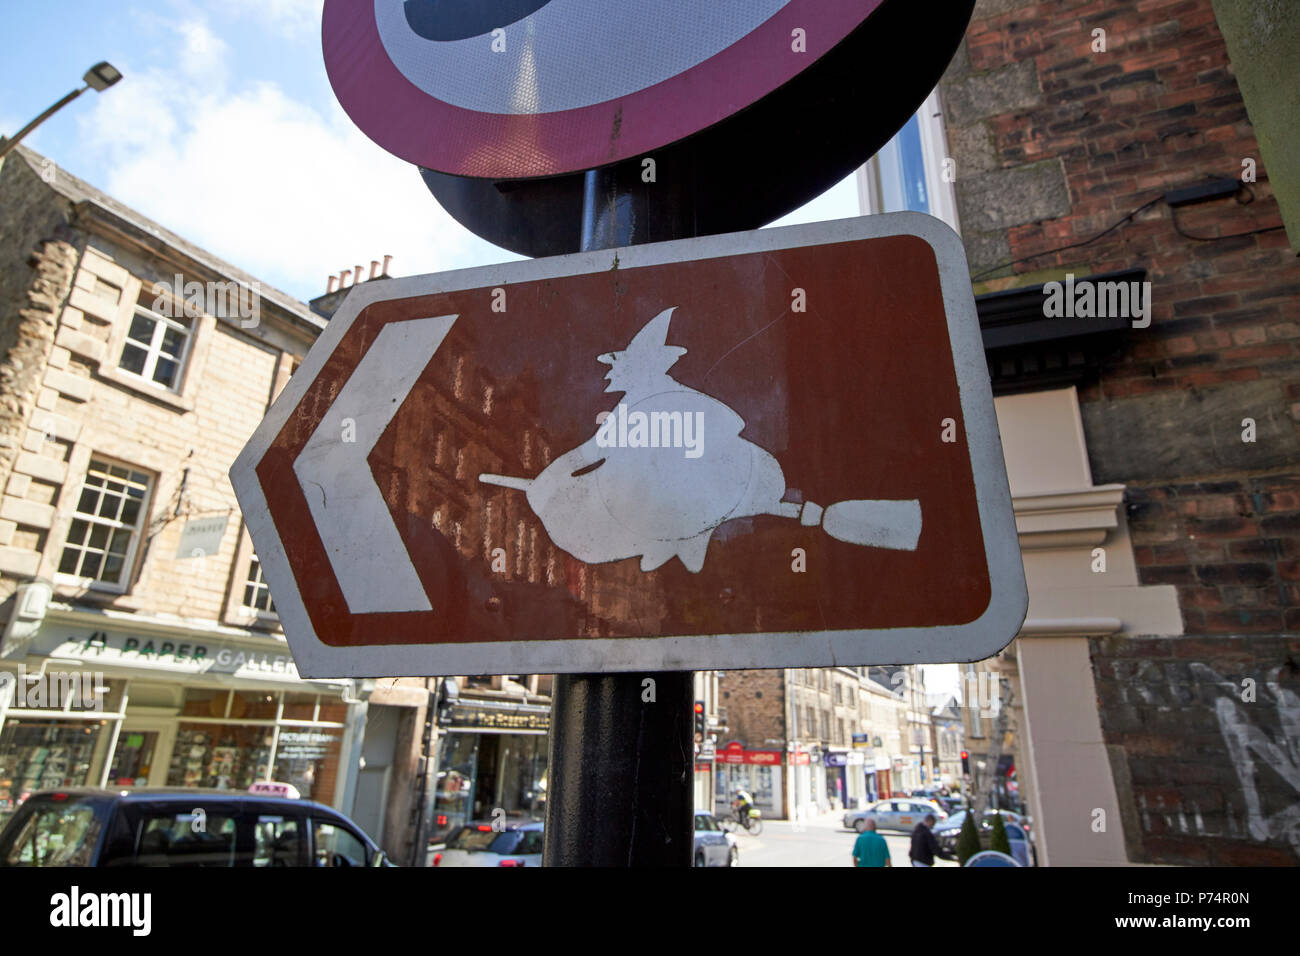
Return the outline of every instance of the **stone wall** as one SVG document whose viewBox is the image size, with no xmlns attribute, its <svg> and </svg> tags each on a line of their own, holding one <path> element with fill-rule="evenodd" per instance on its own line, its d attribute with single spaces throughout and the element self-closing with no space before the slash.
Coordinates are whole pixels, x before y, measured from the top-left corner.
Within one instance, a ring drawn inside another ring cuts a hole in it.
<svg viewBox="0 0 1300 956">
<path fill-rule="evenodd" d="M 30 477 L 13 473 L 15 465 L 32 457 L 37 439 L 29 434 L 29 423 L 53 351 L 59 313 L 73 281 L 78 253 L 76 238 L 67 225 L 69 206 L 43 187 L 38 176 L 22 158 L 13 155 L 0 165 L 0 234 L 6 238 L 0 245 L 0 491 L 25 489 Z M 44 545 L 42 534 L 21 536 L 17 514 L 0 512 L 0 606 L 6 606 L 18 582 L 35 573 L 38 555 L 31 548 Z"/>
</svg>

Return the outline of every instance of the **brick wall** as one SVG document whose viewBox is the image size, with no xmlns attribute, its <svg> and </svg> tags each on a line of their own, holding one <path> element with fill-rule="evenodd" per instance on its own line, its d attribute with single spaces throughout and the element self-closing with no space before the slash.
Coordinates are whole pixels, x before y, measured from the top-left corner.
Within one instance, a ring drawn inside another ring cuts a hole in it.
<svg viewBox="0 0 1300 956">
<path fill-rule="evenodd" d="M 1294 693 L 1300 601 L 1300 268 L 1280 228 L 1279 212 L 1212 6 L 1203 0 L 1051 0 L 980 0 L 964 48 L 941 83 L 949 142 L 956 163 L 958 208 L 977 293 L 1142 266 L 1152 284 L 1151 326 L 1133 330 L 1078 393 L 1094 482 L 1126 484 L 1126 508 L 1140 582 L 1177 587 L 1186 635 L 1175 638 L 1114 638 L 1090 642 L 1103 729 L 1112 759 L 1131 859 L 1167 863 L 1296 863 L 1300 836 L 1276 815 L 1300 807 L 1294 763 L 1278 765 L 1265 743 L 1300 728 L 1300 702 Z M 1254 159 L 1257 180 L 1232 197 L 1174 210 L 1160 200 L 1097 242 L 1043 255 L 1048 250 L 1089 239 L 1163 192 L 1213 176 L 1241 177 L 1244 159 Z M 1258 703 L 1240 701 L 1241 679 L 1259 684 Z M 1106 51 L 1093 50 L 1097 29 L 1105 31 Z M 1254 441 L 1244 441 L 1246 418 L 1253 422 Z"/>
<path fill-rule="evenodd" d="M 1205 638 L 1104 638 L 1091 641 L 1101 719 L 1121 799 L 1128 856 L 1134 862 L 1192 865 L 1295 865 L 1300 848 L 1300 830 L 1295 823 L 1296 777 L 1295 746 L 1300 727 L 1300 637 L 1233 636 Z"/>
<path fill-rule="evenodd" d="M 719 745 L 723 746 L 737 740 L 748 750 L 772 749 L 771 740 L 786 740 L 785 716 L 784 670 L 738 670 L 721 672 L 719 676 L 720 707 L 725 708 L 727 731 L 719 736 Z"/>
</svg>

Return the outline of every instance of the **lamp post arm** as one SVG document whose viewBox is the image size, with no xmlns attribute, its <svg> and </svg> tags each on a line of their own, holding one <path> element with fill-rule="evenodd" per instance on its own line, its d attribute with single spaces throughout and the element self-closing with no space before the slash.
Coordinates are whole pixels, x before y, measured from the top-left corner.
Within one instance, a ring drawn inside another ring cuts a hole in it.
<svg viewBox="0 0 1300 956">
<path fill-rule="evenodd" d="M 90 88 L 88 84 L 72 91 L 48 108 L 20 130 L 17 134 L 0 145 L 0 160 L 9 154 L 23 138 L 47 119 Z"/>
</svg>

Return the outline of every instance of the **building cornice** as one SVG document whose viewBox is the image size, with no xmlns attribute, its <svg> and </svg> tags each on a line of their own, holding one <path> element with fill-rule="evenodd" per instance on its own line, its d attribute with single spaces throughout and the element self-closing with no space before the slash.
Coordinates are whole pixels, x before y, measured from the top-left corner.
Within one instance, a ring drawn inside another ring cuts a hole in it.
<svg viewBox="0 0 1300 956">
<path fill-rule="evenodd" d="M 1064 617 L 1060 618 L 1026 618 L 1018 637 L 1080 637 L 1103 636 L 1119 632 L 1123 625 L 1121 619 L 1113 617 Z"/>
<path fill-rule="evenodd" d="M 1111 484 L 1076 490 L 1013 495 L 1013 508 L 1022 551 L 1052 548 L 1085 547 L 1101 544 L 1109 533 L 1115 530 L 1119 523 L 1119 507 L 1123 502 L 1124 484 Z"/>
</svg>

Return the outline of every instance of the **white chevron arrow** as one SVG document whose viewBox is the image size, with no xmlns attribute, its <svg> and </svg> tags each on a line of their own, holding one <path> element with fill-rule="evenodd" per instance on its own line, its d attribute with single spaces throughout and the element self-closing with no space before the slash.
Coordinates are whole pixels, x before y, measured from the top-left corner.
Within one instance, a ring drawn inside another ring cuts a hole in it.
<svg viewBox="0 0 1300 956">
<path fill-rule="evenodd" d="M 433 610 L 366 459 L 451 328 L 457 315 L 393 322 L 383 328 L 345 384 L 293 465 L 340 587 L 352 614 Z M 344 441 L 345 423 L 349 418 L 356 441 Z"/>
</svg>

